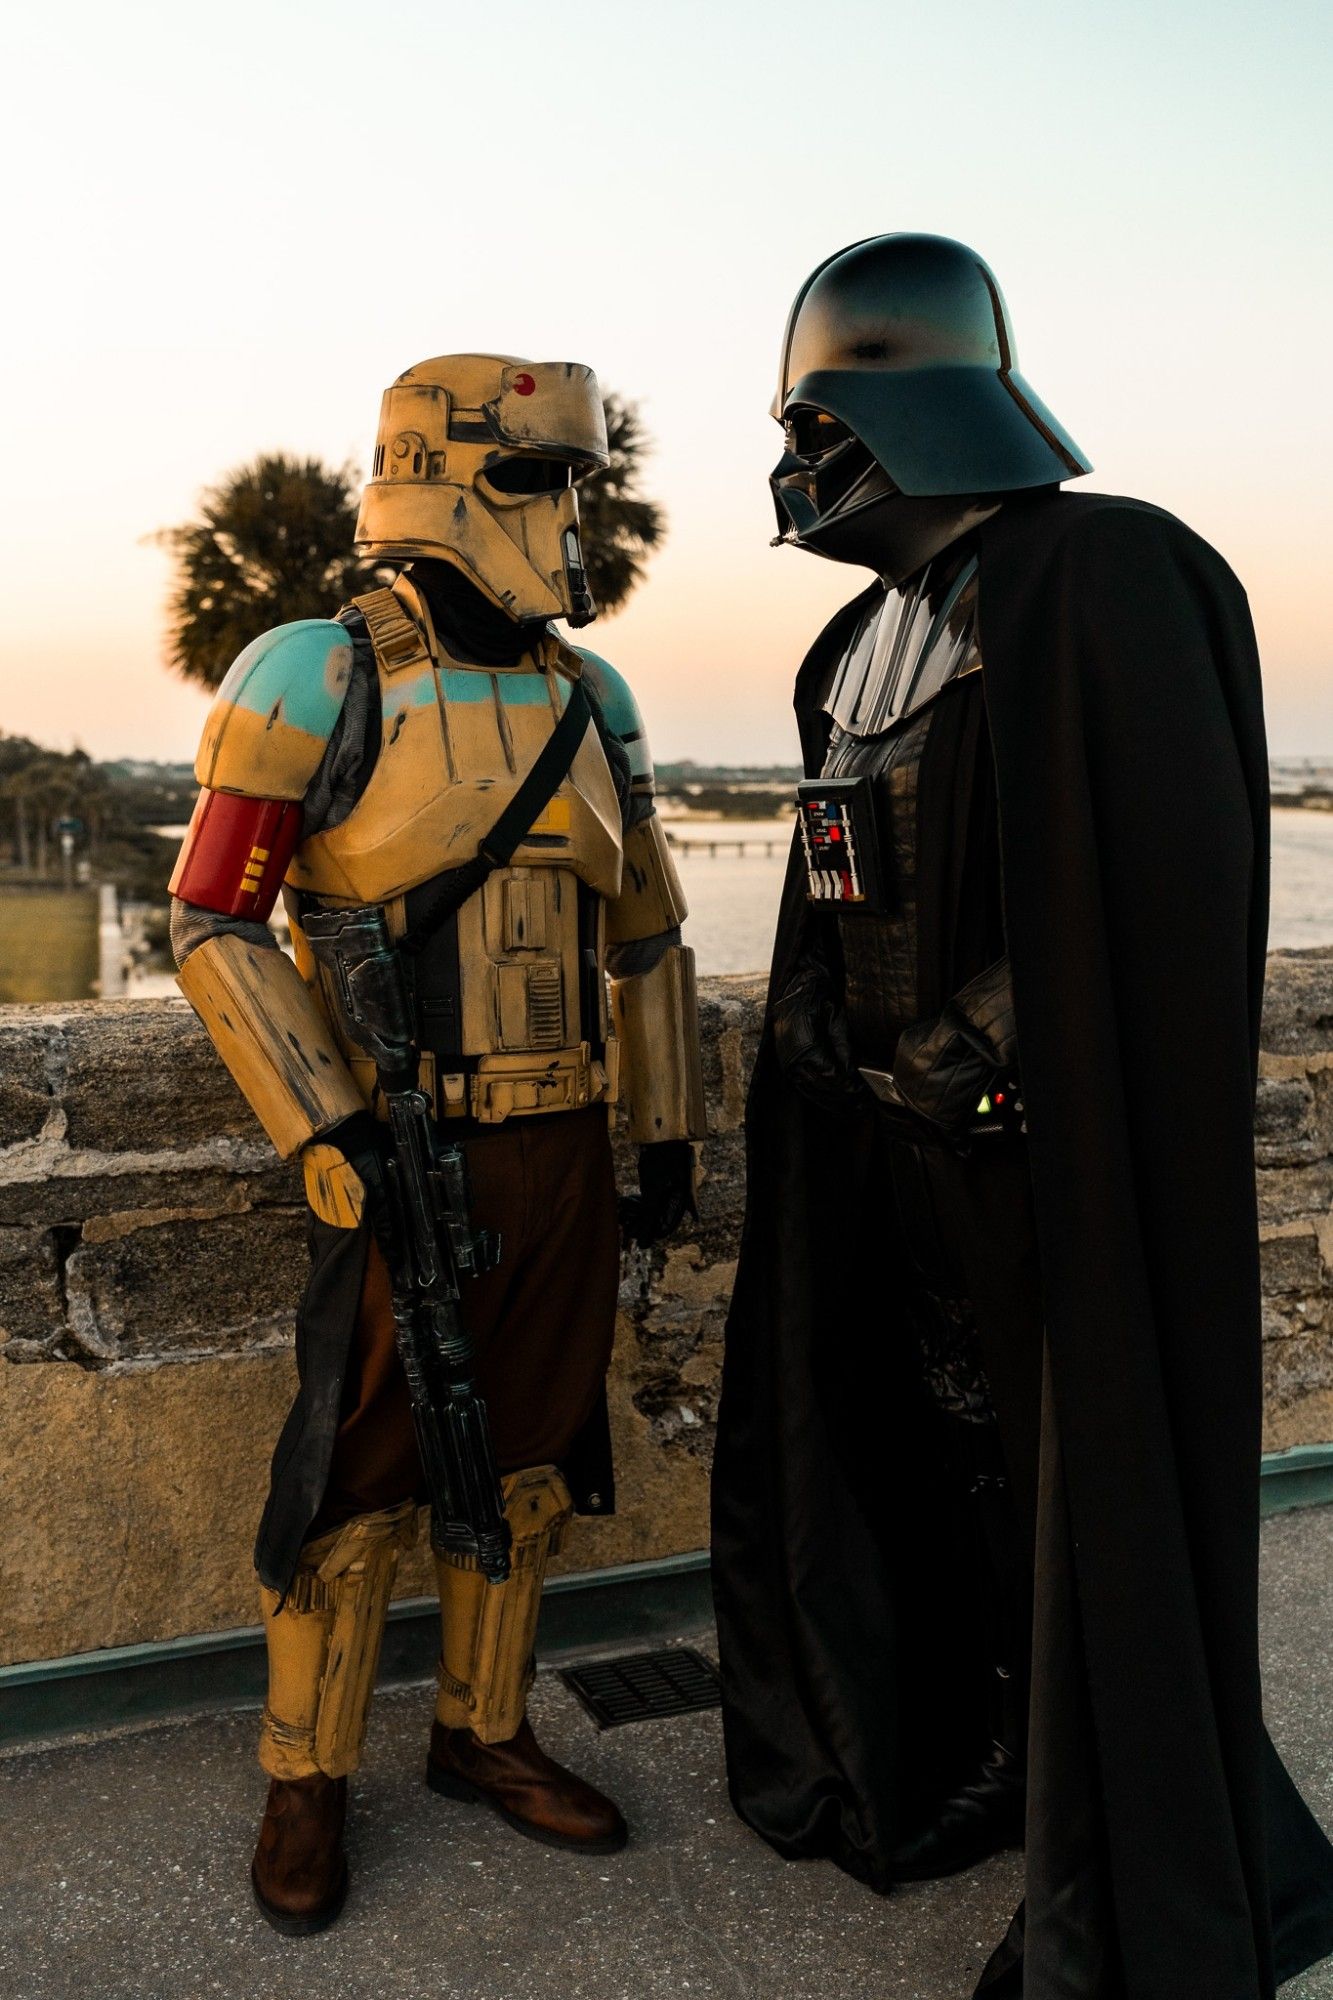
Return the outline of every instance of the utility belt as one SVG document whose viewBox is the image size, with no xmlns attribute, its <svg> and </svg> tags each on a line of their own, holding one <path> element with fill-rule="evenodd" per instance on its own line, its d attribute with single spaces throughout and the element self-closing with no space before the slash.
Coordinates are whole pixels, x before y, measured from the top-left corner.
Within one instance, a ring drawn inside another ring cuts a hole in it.
<svg viewBox="0 0 1333 2000">
<path fill-rule="evenodd" d="M 472 1058 L 449 1058 L 427 1050 L 420 1056 L 419 1085 L 438 1122 L 465 1121 L 487 1127 L 515 1118 L 579 1110 L 600 1103 L 612 1108 L 618 1098 L 619 1044 L 612 1038 L 598 1056 L 586 1041 L 568 1050 L 494 1053 Z M 354 1055 L 347 1060 L 355 1082 L 378 1117 L 387 1117 L 387 1110 L 377 1096 L 375 1066 L 369 1058 Z"/>
</svg>

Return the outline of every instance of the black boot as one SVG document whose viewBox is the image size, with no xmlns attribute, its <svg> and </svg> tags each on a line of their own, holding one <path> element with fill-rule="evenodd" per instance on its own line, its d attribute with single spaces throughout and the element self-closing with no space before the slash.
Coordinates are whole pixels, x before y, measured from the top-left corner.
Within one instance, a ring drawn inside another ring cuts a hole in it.
<svg viewBox="0 0 1333 2000">
<path fill-rule="evenodd" d="M 966 1496 L 975 1536 L 983 1657 L 1008 1664 L 994 1666 L 990 1683 L 988 1723 L 993 1743 L 980 1764 L 893 1853 L 894 1878 L 907 1882 L 933 1879 L 961 1872 L 997 1852 L 1023 1846 L 1026 1798 L 1027 1731 L 1033 1606 L 1031 1560 L 1010 1487 L 997 1421 L 963 1414 L 961 1397 L 957 1409 L 943 1410 L 945 1457 Z"/>
</svg>

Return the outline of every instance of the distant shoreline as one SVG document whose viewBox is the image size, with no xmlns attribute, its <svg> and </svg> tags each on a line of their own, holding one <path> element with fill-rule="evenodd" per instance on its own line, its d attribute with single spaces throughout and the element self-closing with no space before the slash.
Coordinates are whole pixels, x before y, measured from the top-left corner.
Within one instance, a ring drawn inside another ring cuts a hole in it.
<svg viewBox="0 0 1333 2000">
<path fill-rule="evenodd" d="M 735 789 L 719 786 L 700 787 L 696 793 L 658 787 L 658 808 L 663 821 L 681 821 L 696 824 L 737 820 L 756 822 L 771 820 L 778 822 L 789 821 L 794 813 L 794 780 L 792 791 Z M 1319 813 L 1333 813 L 1333 790 L 1310 789 L 1299 792 L 1273 789 L 1269 801 L 1274 810 L 1304 810 Z"/>
<path fill-rule="evenodd" d="M 1287 792 L 1275 788 L 1271 790 L 1270 803 L 1275 808 L 1290 808 L 1329 812 L 1333 811 L 1333 790 L 1309 788 L 1299 792 Z"/>
</svg>

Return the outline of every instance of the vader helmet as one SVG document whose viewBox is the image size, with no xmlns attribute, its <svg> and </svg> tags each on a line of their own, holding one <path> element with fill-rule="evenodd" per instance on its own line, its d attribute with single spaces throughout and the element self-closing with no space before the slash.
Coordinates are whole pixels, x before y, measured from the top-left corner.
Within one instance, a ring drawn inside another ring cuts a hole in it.
<svg viewBox="0 0 1333 2000">
<path fill-rule="evenodd" d="M 595 617 L 579 537 L 576 481 L 608 463 L 604 410 L 595 374 L 582 364 L 528 362 L 505 356 L 467 354 L 438 357 L 410 368 L 384 393 L 371 476 L 364 490 L 356 529 L 355 550 L 368 557 L 398 560 L 430 558 L 454 565 L 492 602 L 517 621 L 563 616 L 578 627 Z"/>
<path fill-rule="evenodd" d="M 784 427 L 786 451 L 771 476 L 781 541 L 873 568 L 891 584 L 900 581 L 988 514 L 1010 493 L 1056 483 L 1090 470 L 1090 463 L 1018 373 L 1009 314 L 992 272 L 974 251 L 945 237 L 890 233 L 865 239 L 825 260 L 805 281 L 789 315 L 773 414 Z"/>
</svg>

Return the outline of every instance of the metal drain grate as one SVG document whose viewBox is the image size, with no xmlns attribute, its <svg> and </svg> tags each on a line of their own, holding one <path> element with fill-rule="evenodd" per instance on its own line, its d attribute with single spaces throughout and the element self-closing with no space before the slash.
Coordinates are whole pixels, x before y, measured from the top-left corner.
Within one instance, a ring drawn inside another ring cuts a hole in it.
<svg viewBox="0 0 1333 2000">
<path fill-rule="evenodd" d="M 709 1661 L 692 1648 L 674 1647 L 590 1663 L 561 1672 L 562 1680 L 572 1690 L 601 1729 L 649 1719 L 674 1716 L 720 1706 L 721 1690 L 717 1672 Z"/>
</svg>

